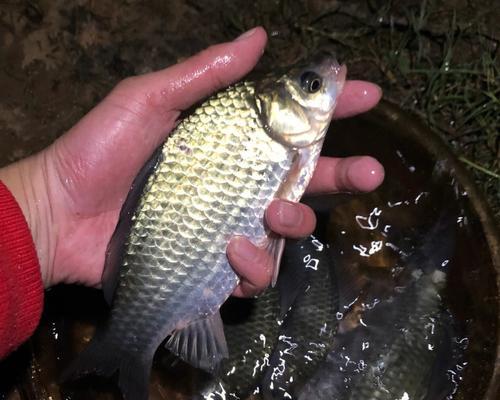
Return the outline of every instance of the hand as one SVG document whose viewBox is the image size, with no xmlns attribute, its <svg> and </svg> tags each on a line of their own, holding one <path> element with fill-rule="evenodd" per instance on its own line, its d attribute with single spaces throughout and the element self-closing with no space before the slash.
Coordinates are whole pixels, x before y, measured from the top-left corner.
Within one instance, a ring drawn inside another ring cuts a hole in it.
<svg viewBox="0 0 500 400">
<path fill-rule="evenodd" d="M 262 54 L 266 41 L 264 29 L 257 28 L 233 42 L 213 46 L 185 61 L 164 70 L 137 77 L 128 78 L 118 84 L 113 91 L 70 130 L 42 152 L 0 170 L 0 179 L 9 187 L 23 210 L 31 230 L 40 262 L 42 278 L 46 287 L 62 282 L 99 286 L 102 273 L 106 248 L 117 222 L 120 210 L 136 174 L 155 149 L 162 143 L 175 124 L 180 112 L 211 93 L 236 81 L 252 69 Z M 321 159 L 308 191 L 371 190 L 381 182 L 384 170 L 376 161 L 368 157 L 342 159 Z M 243 239 L 232 240 L 227 251 L 231 263 L 242 278 L 242 282 L 235 291 L 236 295 L 252 295 L 269 285 L 271 267 L 266 253 Z M 266 220 L 271 229 L 284 236 L 295 237 L 305 236 L 313 230 L 315 223 L 314 212 L 304 205 L 274 201 L 267 211 Z M 366 111 L 377 103 L 381 94 L 377 86 L 363 82 L 347 82 L 335 116 L 343 117 Z"/>
</svg>

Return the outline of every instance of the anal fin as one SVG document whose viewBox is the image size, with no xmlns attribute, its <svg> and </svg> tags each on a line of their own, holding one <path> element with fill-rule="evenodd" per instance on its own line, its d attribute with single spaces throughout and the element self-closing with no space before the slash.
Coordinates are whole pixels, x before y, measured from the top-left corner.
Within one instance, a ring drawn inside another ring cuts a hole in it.
<svg viewBox="0 0 500 400">
<path fill-rule="evenodd" d="M 224 333 L 222 320 L 219 311 L 209 317 L 192 322 L 186 327 L 173 333 L 168 340 L 165 347 L 185 361 L 193 366 L 209 372 L 214 372 L 218 367 L 223 358 L 228 358 L 228 349 Z"/>
</svg>

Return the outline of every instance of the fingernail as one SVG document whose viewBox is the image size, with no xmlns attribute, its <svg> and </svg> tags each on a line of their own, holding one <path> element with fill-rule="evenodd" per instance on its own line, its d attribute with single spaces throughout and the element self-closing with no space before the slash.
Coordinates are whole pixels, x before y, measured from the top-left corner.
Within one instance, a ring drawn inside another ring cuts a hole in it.
<svg viewBox="0 0 500 400">
<path fill-rule="evenodd" d="M 281 201 L 277 210 L 279 221 L 282 226 L 289 227 L 294 227 L 298 226 L 302 222 L 303 216 L 298 206 L 292 203 Z"/>
<path fill-rule="evenodd" d="M 232 242 L 233 249 L 236 254 L 243 259 L 247 261 L 253 261 L 257 258 L 258 254 L 258 249 L 248 240 L 242 237 L 234 238 Z"/>
<path fill-rule="evenodd" d="M 236 41 L 240 41 L 248 38 L 253 35 L 257 28 L 253 28 L 253 29 L 247 31 L 242 34 L 235 39 L 233 40 Z"/>
</svg>

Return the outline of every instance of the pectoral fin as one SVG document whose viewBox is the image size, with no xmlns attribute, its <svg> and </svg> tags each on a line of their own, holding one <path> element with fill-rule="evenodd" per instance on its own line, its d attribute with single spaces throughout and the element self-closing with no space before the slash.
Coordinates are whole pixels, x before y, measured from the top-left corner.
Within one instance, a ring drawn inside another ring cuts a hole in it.
<svg viewBox="0 0 500 400">
<path fill-rule="evenodd" d="M 271 232 L 268 243 L 266 247 L 266 251 L 268 252 L 271 257 L 273 264 L 271 285 L 273 288 L 276 284 L 278 278 L 281 260 L 285 245 L 285 238 L 279 236 Z"/>
<path fill-rule="evenodd" d="M 196 367 L 213 373 L 219 365 L 222 359 L 228 357 L 228 350 L 223 328 L 223 324 L 219 313 L 217 313 L 205 318 L 193 322 L 183 329 L 175 331 L 168 340 L 165 347 L 188 363 Z"/>
<path fill-rule="evenodd" d="M 307 272 L 303 265 L 304 249 L 303 251 L 304 244 L 309 239 L 304 239 L 300 241 L 289 241 L 284 253 L 283 264 L 279 278 L 277 282 L 277 288 L 280 294 L 280 318 L 283 319 L 292 306 L 298 296 L 302 293 L 304 293 L 309 283 Z"/>
</svg>

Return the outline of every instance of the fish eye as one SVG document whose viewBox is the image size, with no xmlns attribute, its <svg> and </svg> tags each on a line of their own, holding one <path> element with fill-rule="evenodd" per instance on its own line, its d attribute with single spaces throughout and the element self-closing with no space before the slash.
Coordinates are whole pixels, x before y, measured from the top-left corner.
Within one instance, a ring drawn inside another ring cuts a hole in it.
<svg viewBox="0 0 500 400">
<path fill-rule="evenodd" d="M 301 82 L 301 86 L 303 90 L 309 93 L 314 93 L 321 89 L 322 83 L 322 78 L 316 73 L 312 71 L 307 71 L 302 74 L 300 78 Z"/>
</svg>

